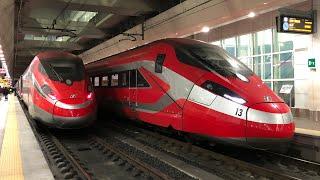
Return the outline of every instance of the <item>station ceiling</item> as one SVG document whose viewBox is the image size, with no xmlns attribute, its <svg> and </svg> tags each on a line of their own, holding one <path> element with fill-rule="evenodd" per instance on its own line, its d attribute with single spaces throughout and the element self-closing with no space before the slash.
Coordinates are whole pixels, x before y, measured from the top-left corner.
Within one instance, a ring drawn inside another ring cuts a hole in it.
<svg viewBox="0 0 320 180">
<path fill-rule="evenodd" d="M 12 59 L 8 66 L 12 78 L 19 78 L 36 54 L 41 51 L 52 50 L 63 50 L 78 54 L 125 31 L 162 12 L 184 1 L 181 0 L 159 1 L 160 0 L 14 0 L 14 37 L 13 48 L 14 56 L 8 59 Z M 3 1 L 11 1 L 9 0 L 0 0 Z"/>
</svg>

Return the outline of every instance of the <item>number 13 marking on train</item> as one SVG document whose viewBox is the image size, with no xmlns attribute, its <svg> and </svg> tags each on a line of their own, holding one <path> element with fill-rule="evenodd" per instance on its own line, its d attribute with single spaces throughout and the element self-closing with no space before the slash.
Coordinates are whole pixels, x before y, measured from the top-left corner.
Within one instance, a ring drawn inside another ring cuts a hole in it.
<svg viewBox="0 0 320 180">
<path fill-rule="evenodd" d="M 236 108 L 236 113 L 234 114 L 241 117 L 243 113 L 243 109 L 240 108 Z"/>
</svg>

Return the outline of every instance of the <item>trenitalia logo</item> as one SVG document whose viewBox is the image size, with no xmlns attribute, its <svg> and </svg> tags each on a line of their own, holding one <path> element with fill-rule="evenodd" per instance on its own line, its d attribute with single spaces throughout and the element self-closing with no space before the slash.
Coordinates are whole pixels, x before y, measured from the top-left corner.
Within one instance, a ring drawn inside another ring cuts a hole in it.
<svg viewBox="0 0 320 180">
<path fill-rule="evenodd" d="M 264 101 L 267 102 L 271 102 L 272 100 L 271 96 L 264 96 Z"/>
<path fill-rule="evenodd" d="M 71 93 L 70 98 L 76 98 L 76 94 L 72 94 Z"/>
</svg>

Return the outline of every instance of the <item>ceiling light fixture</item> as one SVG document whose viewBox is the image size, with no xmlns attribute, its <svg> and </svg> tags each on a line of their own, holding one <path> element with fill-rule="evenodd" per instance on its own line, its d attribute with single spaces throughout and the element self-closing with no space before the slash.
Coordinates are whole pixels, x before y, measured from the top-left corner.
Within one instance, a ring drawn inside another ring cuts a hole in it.
<svg viewBox="0 0 320 180">
<path fill-rule="evenodd" d="M 256 16 L 257 15 L 253 12 L 250 12 L 247 16 L 250 18 L 252 18 Z"/>
<path fill-rule="evenodd" d="M 202 32 L 206 33 L 210 31 L 210 28 L 208 26 L 204 26 L 201 30 Z"/>
</svg>

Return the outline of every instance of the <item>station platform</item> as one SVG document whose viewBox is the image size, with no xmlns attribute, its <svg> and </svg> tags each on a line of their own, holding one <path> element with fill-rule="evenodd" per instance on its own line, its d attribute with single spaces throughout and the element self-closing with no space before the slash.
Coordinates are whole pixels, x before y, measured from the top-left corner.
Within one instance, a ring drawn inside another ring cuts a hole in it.
<svg viewBox="0 0 320 180">
<path fill-rule="evenodd" d="M 38 143 L 31 129 L 24 113 L 17 98 L 11 94 L 6 102 L 3 97 L 0 101 L 0 150 L 0 180 L 5 180 L 9 179 L 16 180 L 28 179 L 32 180 L 39 179 L 47 180 L 54 179 L 52 174 L 45 159 Z"/>
<path fill-rule="evenodd" d="M 302 134 L 310 135 L 313 136 L 320 137 L 320 121 L 316 121 L 310 120 L 306 118 L 302 118 L 294 117 L 294 121 L 296 126 L 295 131 L 295 133 Z"/>
</svg>

